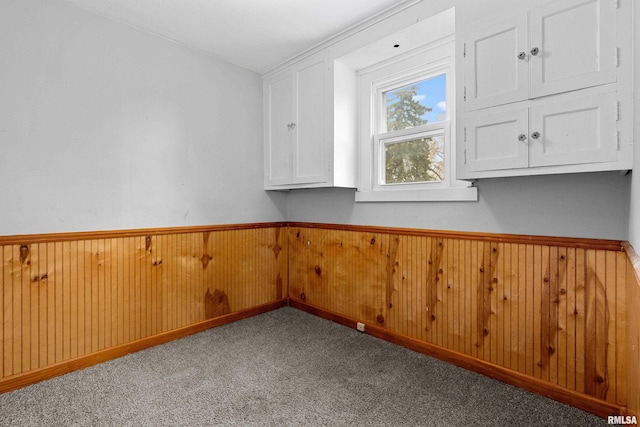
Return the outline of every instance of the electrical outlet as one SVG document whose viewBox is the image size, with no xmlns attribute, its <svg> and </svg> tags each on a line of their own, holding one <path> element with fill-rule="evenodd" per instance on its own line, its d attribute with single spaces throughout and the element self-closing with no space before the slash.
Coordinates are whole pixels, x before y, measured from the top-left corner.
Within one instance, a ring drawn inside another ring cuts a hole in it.
<svg viewBox="0 0 640 427">
<path fill-rule="evenodd" d="M 357 330 L 361 332 L 365 332 L 365 324 L 360 322 L 357 322 Z"/>
</svg>

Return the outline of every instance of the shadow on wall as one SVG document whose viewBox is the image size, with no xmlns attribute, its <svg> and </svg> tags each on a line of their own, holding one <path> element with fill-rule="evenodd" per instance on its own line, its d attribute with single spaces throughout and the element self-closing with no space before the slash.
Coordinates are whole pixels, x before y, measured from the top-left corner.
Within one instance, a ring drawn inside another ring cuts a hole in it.
<svg viewBox="0 0 640 427">
<path fill-rule="evenodd" d="M 479 202 L 369 203 L 354 203 L 354 189 L 314 189 L 290 191 L 287 195 L 287 221 L 385 226 L 459 231 L 611 239 L 628 240 L 630 177 L 616 172 L 500 178 L 478 180 L 475 185 L 479 188 Z"/>
<path fill-rule="evenodd" d="M 498 228 L 495 232 L 573 237 L 597 238 L 627 240 L 628 231 L 628 206 L 630 195 L 630 176 L 615 172 L 519 177 L 480 180 L 476 184 L 479 189 L 481 202 L 488 210 Z"/>
</svg>

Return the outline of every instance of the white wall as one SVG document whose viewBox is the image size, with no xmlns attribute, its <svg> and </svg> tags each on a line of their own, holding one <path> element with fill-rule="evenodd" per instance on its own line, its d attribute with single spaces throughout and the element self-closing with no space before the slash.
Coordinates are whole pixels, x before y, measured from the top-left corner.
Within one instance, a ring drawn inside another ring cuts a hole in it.
<svg viewBox="0 0 640 427">
<path fill-rule="evenodd" d="M 0 0 L 0 235 L 53 232 L 289 220 L 566 236 L 629 239 L 636 248 L 640 248 L 640 172 L 631 177 L 610 173 L 483 180 L 478 182 L 480 201 L 471 203 L 354 203 L 353 190 L 295 190 L 288 194 L 262 191 L 262 120 L 261 81 L 258 75 L 84 11 L 59 0 Z M 454 5 L 460 23 L 514 4 L 529 4 L 528 0 L 447 0 L 428 3 L 434 14 Z M 636 65 L 639 70 L 640 37 L 636 34 Z M 635 166 L 640 169 L 640 149 L 635 149 Z M 636 132 L 640 132 L 640 109 L 636 109 Z M 640 100 L 640 94 L 636 91 L 636 106 Z M 638 71 L 634 81 L 640 86 Z"/>
<path fill-rule="evenodd" d="M 286 195 L 262 191 L 262 83 L 259 75 L 87 12 L 59 0 L 0 0 L 0 235 L 53 232 L 118 229 L 285 220 Z"/>
<path fill-rule="evenodd" d="M 354 203 L 354 190 L 345 189 L 301 190 L 292 191 L 289 197 L 288 217 L 289 221 L 304 221 L 464 231 L 610 239 L 626 240 L 628 215 L 629 177 L 614 172 L 606 173 L 488 179 L 478 181 L 479 202 Z"/>
<path fill-rule="evenodd" d="M 629 236 L 630 212 L 629 206 L 631 177 L 614 172 L 600 173 L 493 179 L 479 180 L 476 185 L 479 189 L 479 202 L 413 203 L 354 203 L 354 190 L 297 190 L 291 193 L 288 200 L 288 220 L 293 221 L 310 221 L 468 231 L 614 239 L 626 240 Z M 416 17 L 438 13 L 452 6 L 456 7 L 456 31 L 464 31 L 465 23 L 518 6 L 526 9 L 550 0 L 426 0 L 414 8 L 416 12 L 403 17 L 399 14 L 392 18 L 400 25 L 415 22 Z M 361 32 L 343 43 L 351 47 L 377 31 L 390 33 L 399 29 L 388 22 Z M 640 218 L 637 212 L 640 202 L 636 196 L 631 220 L 637 223 Z M 634 179 L 634 192 L 640 191 L 637 175 Z M 332 49 L 340 51 L 342 46 L 336 45 Z M 636 227 L 634 233 L 640 235 L 640 227 Z"/>
</svg>

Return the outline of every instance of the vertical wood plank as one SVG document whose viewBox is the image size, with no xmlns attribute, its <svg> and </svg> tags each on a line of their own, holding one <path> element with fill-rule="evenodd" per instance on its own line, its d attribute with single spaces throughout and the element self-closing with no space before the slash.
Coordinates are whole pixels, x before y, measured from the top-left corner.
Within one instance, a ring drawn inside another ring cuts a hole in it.
<svg viewBox="0 0 640 427">
<path fill-rule="evenodd" d="M 504 343 L 504 321 L 503 304 L 502 304 L 504 292 L 504 269 L 503 265 L 504 259 L 504 245 L 491 242 L 491 265 L 490 304 L 490 329 L 494 330 L 491 342 L 491 354 L 490 358 L 491 362 L 504 367 L 504 359 L 503 355 Z"/>
<path fill-rule="evenodd" d="M 567 388 L 567 374 L 568 366 L 573 366 L 573 361 L 568 360 L 567 341 L 568 284 L 567 280 L 568 252 L 566 247 L 558 248 L 557 257 L 557 284 L 554 291 L 557 302 L 557 324 L 555 327 L 557 331 L 557 350 L 551 358 L 555 358 L 555 363 L 557 374 L 557 384 Z"/>
<path fill-rule="evenodd" d="M 616 266 L 616 253 L 612 251 L 603 252 L 605 265 L 604 264 L 605 290 L 605 298 L 606 310 L 608 314 L 607 318 L 608 322 L 604 325 L 605 329 L 603 332 L 605 336 L 606 368 L 609 386 L 606 396 L 607 401 L 613 403 L 617 402 L 617 392 L 618 388 L 617 379 L 617 369 L 616 362 L 617 358 L 616 349 L 616 336 L 618 311 L 616 305 L 617 299 L 616 290 L 616 281 L 617 277 Z"/>
<path fill-rule="evenodd" d="M 38 250 L 38 245 L 20 245 L 20 262 L 22 266 L 21 280 L 22 284 L 23 299 L 29 300 L 29 308 L 23 308 L 28 314 L 28 318 L 26 327 L 22 331 L 24 335 L 23 339 L 28 341 L 28 345 L 23 347 L 23 351 L 30 352 L 30 364 L 23 367 L 25 372 L 31 369 L 37 369 L 40 365 L 39 354 L 40 356 L 39 339 L 39 317 L 40 315 L 39 306 L 40 284 Z M 23 258 L 25 248 L 28 255 Z"/>
<path fill-rule="evenodd" d="M 518 330 L 523 332 L 517 334 L 518 367 L 518 371 L 522 373 L 527 373 L 528 369 L 527 360 L 527 331 L 530 326 L 527 322 L 527 263 L 527 249 L 525 244 L 517 244 L 517 254 L 516 265 L 518 288 L 517 306 L 518 320 Z"/>
<path fill-rule="evenodd" d="M 480 279 L 478 275 L 479 266 L 478 251 L 478 241 L 469 241 L 469 258 L 470 256 L 469 272 L 470 278 L 469 301 L 471 308 L 470 315 L 470 328 L 471 334 L 470 339 L 472 340 L 471 347 L 471 355 L 475 357 L 482 358 L 482 351 L 481 346 L 482 342 L 478 339 L 482 336 L 482 325 L 478 323 L 478 311 L 483 309 L 478 304 L 478 294 L 477 289 L 480 284 Z"/>
<path fill-rule="evenodd" d="M 100 346 L 100 340 L 102 337 L 103 323 L 101 318 L 103 314 L 103 307 L 101 303 L 103 302 L 101 286 L 101 277 L 102 269 L 100 263 L 100 244 L 99 240 L 95 239 L 90 241 L 91 249 L 91 315 L 91 343 L 90 352 L 95 352 L 99 350 Z"/>
<path fill-rule="evenodd" d="M 569 389 L 576 390 L 576 370 L 577 362 L 576 343 L 577 325 L 576 318 L 577 312 L 576 308 L 577 304 L 576 271 L 576 250 L 573 248 L 568 248 L 566 253 L 567 259 L 566 284 L 567 293 L 566 304 L 566 312 L 567 310 L 566 321 L 566 363 L 567 375 L 566 384 Z"/>
<path fill-rule="evenodd" d="M 3 286 L 2 291 L 3 297 L 2 312 L 3 346 L 0 363 L 3 365 L 3 377 L 13 375 L 13 347 L 14 343 L 13 334 L 13 259 L 13 245 L 6 245 L 2 247 L 3 257 L 3 271 L 2 282 Z"/>
<path fill-rule="evenodd" d="M 627 347 L 630 347 L 630 341 L 627 333 L 629 326 L 627 322 L 628 316 L 628 308 L 632 306 L 628 304 L 626 291 L 627 287 L 627 280 L 632 280 L 627 278 L 627 256 L 623 251 L 616 253 L 616 295 L 615 299 L 616 315 L 616 332 L 614 344 L 616 348 L 615 352 L 616 356 L 616 403 L 625 406 L 629 404 L 628 399 L 629 377 L 629 365 L 634 362 L 626 357 L 631 358 L 631 354 L 627 355 Z M 640 305 L 636 305 L 633 307 L 639 307 Z"/>
<path fill-rule="evenodd" d="M 47 276 L 46 272 L 47 264 L 47 243 L 40 243 L 31 246 L 37 246 L 37 256 L 38 260 L 37 267 L 37 273 L 36 277 L 32 279 L 38 286 L 38 310 L 39 314 L 38 331 L 38 367 L 45 367 L 48 363 L 48 316 L 48 290 L 46 284 Z"/>
<path fill-rule="evenodd" d="M 53 242 L 55 255 L 53 267 L 54 275 L 54 294 L 55 326 L 55 338 L 54 336 L 55 347 L 54 362 L 58 363 L 64 360 L 63 354 L 64 344 L 63 324 L 64 308 L 65 272 L 64 266 L 65 262 L 62 242 Z"/>
<path fill-rule="evenodd" d="M 587 255 L 585 249 L 576 249 L 576 301 L 575 312 L 576 332 L 575 336 L 576 340 L 576 390 L 580 392 L 585 392 L 585 383 L 587 352 L 586 338 L 587 332 L 586 323 L 587 301 L 587 289 L 586 266 Z"/>
</svg>

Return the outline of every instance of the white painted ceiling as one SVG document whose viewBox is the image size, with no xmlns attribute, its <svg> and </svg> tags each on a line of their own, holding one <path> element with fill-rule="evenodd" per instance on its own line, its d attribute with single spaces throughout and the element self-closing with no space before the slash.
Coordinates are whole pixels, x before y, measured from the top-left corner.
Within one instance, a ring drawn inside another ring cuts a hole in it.
<svg viewBox="0 0 640 427">
<path fill-rule="evenodd" d="M 407 0 L 65 0 L 82 8 L 160 36 L 260 73 L 265 72 L 299 53 L 364 20 L 402 3 Z"/>
</svg>

